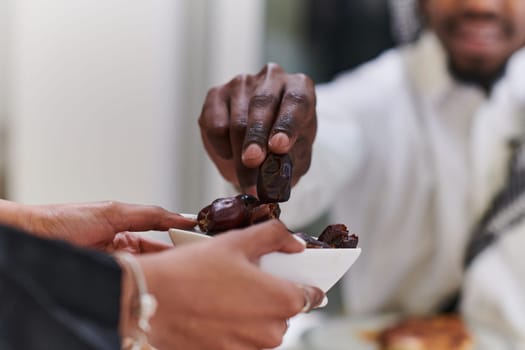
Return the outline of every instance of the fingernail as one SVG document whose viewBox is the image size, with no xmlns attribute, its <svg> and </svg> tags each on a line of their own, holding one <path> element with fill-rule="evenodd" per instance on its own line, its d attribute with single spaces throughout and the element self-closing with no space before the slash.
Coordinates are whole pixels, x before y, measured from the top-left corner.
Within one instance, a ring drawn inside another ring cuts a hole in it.
<svg viewBox="0 0 525 350">
<path fill-rule="evenodd" d="M 305 245 L 307 245 L 305 240 L 295 234 L 292 234 L 293 238 L 297 240 L 299 242 L 305 247 L 307 246 Z"/>
<path fill-rule="evenodd" d="M 287 134 L 282 132 L 278 132 L 270 138 L 269 142 L 269 146 L 274 150 L 281 150 L 286 148 L 289 146 L 290 140 Z"/>
<path fill-rule="evenodd" d="M 308 296 L 311 303 L 311 308 L 315 308 L 322 304 L 323 301 L 325 297 L 325 294 L 318 288 L 310 286 L 305 286 L 304 289 Z"/>
<path fill-rule="evenodd" d="M 326 295 L 325 295 L 320 305 L 316 307 L 319 308 L 323 308 L 328 305 L 328 299 Z"/>
<path fill-rule="evenodd" d="M 326 298 L 326 303 L 327 301 L 326 295 L 320 290 L 321 289 L 315 288 L 315 297 L 313 303 L 314 307 L 317 307 L 322 304 L 325 298 Z"/>
<path fill-rule="evenodd" d="M 260 146 L 256 144 L 250 144 L 245 150 L 242 155 L 242 160 L 245 161 L 258 160 L 263 156 L 263 152 Z"/>
</svg>

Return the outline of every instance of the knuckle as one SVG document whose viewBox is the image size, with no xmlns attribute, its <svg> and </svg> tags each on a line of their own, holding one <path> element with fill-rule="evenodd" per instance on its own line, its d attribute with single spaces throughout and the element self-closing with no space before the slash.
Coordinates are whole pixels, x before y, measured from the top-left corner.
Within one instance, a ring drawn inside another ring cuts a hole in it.
<svg viewBox="0 0 525 350">
<path fill-rule="evenodd" d="M 303 73 L 296 73 L 298 74 L 293 74 L 293 77 L 300 83 L 309 87 L 313 87 L 315 85 L 314 82 L 311 77 Z"/>
<path fill-rule="evenodd" d="M 295 120 L 293 116 L 288 114 L 286 114 L 280 116 L 273 129 L 277 132 L 284 132 L 288 134 L 290 134 L 294 133 L 295 129 L 295 124 L 296 124 Z"/>
<path fill-rule="evenodd" d="M 246 139 L 246 143 L 250 143 L 254 142 L 258 143 L 262 145 L 266 143 L 266 142 L 268 131 L 263 122 L 261 121 L 255 121 L 254 123 L 247 127 L 246 133 L 247 135 Z"/>
<path fill-rule="evenodd" d="M 244 118 L 236 118 L 232 121 L 231 126 L 231 130 L 236 133 L 245 133 L 247 128 L 247 120 Z"/>
<path fill-rule="evenodd" d="M 206 100 L 215 100 L 220 94 L 222 90 L 222 87 L 215 86 L 215 87 L 210 88 L 207 92 L 206 96 Z"/>
<path fill-rule="evenodd" d="M 101 206 L 103 215 L 109 223 L 115 226 L 119 226 L 122 224 L 124 215 L 123 211 L 124 209 L 123 203 L 116 201 L 109 200 L 101 202 Z"/>
<path fill-rule="evenodd" d="M 284 71 L 282 67 L 278 64 L 273 62 L 268 62 L 261 70 L 259 74 L 261 76 L 271 75 L 276 74 L 280 74 L 284 73 Z"/>
<path fill-rule="evenodd" d="M 150 208 L 153 213 L 157 215 L 160 215 L 165 213 L 165 209 L 162 207 L 158 205 L 151 205 Z"/>
<path fill-rule="evenodd" d="M 268 72 L 282 72 L 283 70 L 283 68 L 278 64 L 274 62 L 268 62 L 265 68 L 266 68 Z"/>
<path fill-rule="evenodd" d="M 216 108 L 210 105 L 204 105 L 201 114 L 198 119 L 198 124 L 200 128 L 206 130 L 210 129 L 214 127 L 215 119 L 213 118 L 214 114 L 214 109 Z"/>
<path fill-rule="evenodd" d="M 310 106 L 310 98 L 306 93 L 298 91 L 289 91 L 284 94 L 283 100 L 289 103 L 296 105 L 301 105 L 307 108 Z"/>
<path fill-rule="evenodd" d="M 261 92 L 256 94 L 251 98 L 250 105 L 253 108 L 265 108 L 270 106 L 275 103 L 276 99 L 277 101 L 277 96 L 269 92 Z"/>
<path fill-rule="evenodd" d="M 203 107 L 201 114 L 198 119 L 198 123 L 200 128 L 205 130 L 212 129 L 220 129 L 228 127 L 228 123 L 227 116 L 223 114 L 225 113 L 224 108 L 216 103 L 206 103 Z"/>
<path fill-rule="evenodd" d="M 211 114 L 208 114 L 208 110 L 205 105 L 198 119 L 198 124 L 200 129 L 208 129 L 209 127 L 209 119 L 207 116 Z"/>
<path fill-rule="evenodd" d="M 217 120 L 216 119 L 207 129 L 207 134 L 212 137 L 221 137 L 219 138 L 227 137 L 229 133 L 229 123 Z"/>
<path fill-rule="evenodd" d="M 246 84 L 249 80 L 249 77 L 251 77 L 247 74 L 237 74 L 228 84 L 228 85 L 233 86 L 237 86 Z"/>
<path fill-rule="evenodd" d="M 119 201 L 108 200 L 103 202 L 102 201 L 102 206 L 105 210 L 105 211 L 109 213 L 116 214 L 120 212 L 121 211 L 122 203 L 118 202 Z"/>
<path fill-rule="evenodd" d="M 223 99 L 222 97 L 224 94 L 224 87 L 213 87 L 208 90 L 208 91 L 206 95 L 205 102 L 205 106 L 215 104 L 219 102 Z"/>
</svg>

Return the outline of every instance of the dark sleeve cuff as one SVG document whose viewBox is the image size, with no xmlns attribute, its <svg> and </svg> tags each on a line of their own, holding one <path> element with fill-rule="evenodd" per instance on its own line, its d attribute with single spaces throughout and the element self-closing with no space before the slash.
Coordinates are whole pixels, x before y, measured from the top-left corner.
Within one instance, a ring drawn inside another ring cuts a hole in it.
<svg viewBox="0 0 525 350">
<path fill-rule="evenodd" d="M 0 296 L 3 305 L 10 300 L 19 305 L 18 309 L 11 312 L 3 307 L 0 313 L 0 332 L 11 329 L 4 334 L 0 334 L 0 338 L 7 336 L 13 349 L 67 349 L 120 349 L 120 342 L 118 332 L 121 272 L 120 267 L 112 257 L 104 253 L 78 248 L 64 242 L 41 239 L 0 225 Z M 27 342 L 36 335 L 40 338 L 41 346 L 37 347 L 36 341 Z M 0 340 L 1 349 L 11 349 Z M 49 347 L 50 342 L 56 347 Z"/>
</svg>

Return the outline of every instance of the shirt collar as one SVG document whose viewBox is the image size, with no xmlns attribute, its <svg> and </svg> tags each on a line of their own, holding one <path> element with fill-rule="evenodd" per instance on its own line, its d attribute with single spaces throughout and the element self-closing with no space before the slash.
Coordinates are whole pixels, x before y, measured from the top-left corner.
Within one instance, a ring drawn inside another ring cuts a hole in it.
<svg viewBox="0 0 525 350">
<path fill-rule="evenodd" d="M 448 70 L 446 53 L 439 40 L 435 34 L 426 30 L 414 44 L 404 48 L 403 56 L 407 65 L 407 71 L 415 89 L 430 99 L 436 101 L 444 97 L 457 84 Z"/>
<path fill-rule="evenodd" d="M 525 106 L 525 48 L 522 48 L 513 54 L 508 63 L 506 73 L 504 78 L 508 81 L 510 91 L 515 99 L 523 106 Z"/>
</svg>

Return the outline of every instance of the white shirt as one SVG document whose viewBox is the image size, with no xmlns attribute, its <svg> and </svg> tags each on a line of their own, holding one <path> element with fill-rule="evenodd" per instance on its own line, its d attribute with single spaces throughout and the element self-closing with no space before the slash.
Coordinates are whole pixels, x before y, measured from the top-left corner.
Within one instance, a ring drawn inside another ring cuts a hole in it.
<svg viewBox="0 0 525 350">
<path fill-rule="evenodd" d="M 430 312 L 457 290 L 463 277 L 463 260 L 465 248 L 474 227 L 505 179 L 510 152 L 508 142 L 522 134 L 525 114 L 525 49 L 515 53 L 509 62 L 506 75 L 497 83 L 489 97 L 478 87 L 459 83 L 450 76 L 442 47 L 434 35 L 427 33 L 414 45 L 386 52 L 378 58 L 317 89 L 318 133 L 315 143 L 311 168 L 292 191 L 291 200 L 283 206 L 283 221 L 293 227 L 307 224 L 331 207 L 331 222 L 344 224 L 359 235 L 362 254 L 343 282 L 345 305 L 353 315 L 382 311 Z"/>
</svg>

